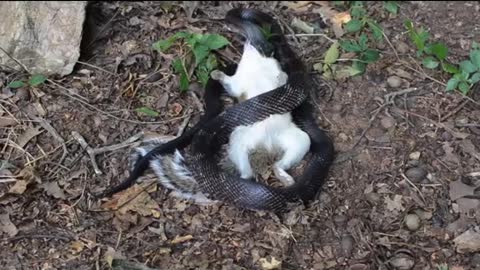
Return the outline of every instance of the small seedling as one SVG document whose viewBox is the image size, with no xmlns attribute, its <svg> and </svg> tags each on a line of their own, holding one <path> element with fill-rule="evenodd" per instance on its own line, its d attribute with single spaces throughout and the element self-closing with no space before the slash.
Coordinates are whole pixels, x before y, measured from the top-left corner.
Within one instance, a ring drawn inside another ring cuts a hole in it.
<svg viewBox="0 0 480 270">
<path fill-rule="evenodd" d="M 380 54 L 378 50 L 374 49 L 374 43 L 383 41 L 383 29 L 374 19 L 367 15 L 367 11 L 364 6 L 362 1 L 355 1 L 343 3 L 345 1 L 336 1 L 338 5 L 348 5 L 348 10 L 352 18 L 345 26 L 346 34 L 354 38 L 338 40 L 340 41 L 331 45 L 325 56 L 323 70 L 326 77 L 331 77 L 332 73 L 335 72 L 335 78 L 339 79 L 363 74 L 368 64 L 376 62 L 380 59 Z M 353 65 L 338 69 L 335 64 L 340 54 L 339 46 L 343 52 L 355 53 L 355 59 L 351 59 Z M 398 4 L 394 3 L 390 3 L 389 9 L 393 11 L 393 4 L 396 8 L 394 12 L 398 12 Z"/>
<path fill-rule="evenodd" d="M 39 85 L 43 83 L 47 80 L 47 77 L 43 75 L 39 74 L 34 74 L 36 75 L 32 75 L 28 81 L 20 80 L 16 80 L 11 82 L 6 86 L 13 89 L 18 88 L 29 86 L 34 87 Z"/>
<path fill-rule="evenodd" d="M 474 84 L 480 81 L 480 48 L 478 44 L 474 42 L 468 60 L 463 61 L 457 66 L 447 61 L 448 53 L 448 47 L 444 44 L 440 42 L 429 42 L 430 35 L 423 27 L 416 29 L 411 21 L 405 21 L 405 26 L 412 42 L 417 48 L 416 56 L 422 59 L 422 63 L 425 68 L 432 69 L 437 69 L 440 65 L 444 72 L 452 74 L 452 76 L 449 80 L 446 87 L 446 91 L 452 91 L 457 89 L 466 95 Z"/>
<path fill-rule="evenodd" d="M 211 51 L 218 50 L 231 43 L 224 37 L 217 34 L 201 34 L 195 33 L 179 32 L 165 40 L 158 41 L 153 44 L 154 49 L 160 52 L 165 52 L 169 49 L 179 40 L 183 40 L 188 48 L 187 54 L 184 58 L 178 57 L 171 63 L 175 73 L 180 74 L 180 90 L 185 91 L 187 90 L 192 80 L 188 70 L 194 69 L 194 73 L 197 80 L 205 86 L 208 80 L 209 75 L 218 65 L 216 57 Z"/>
</svg>

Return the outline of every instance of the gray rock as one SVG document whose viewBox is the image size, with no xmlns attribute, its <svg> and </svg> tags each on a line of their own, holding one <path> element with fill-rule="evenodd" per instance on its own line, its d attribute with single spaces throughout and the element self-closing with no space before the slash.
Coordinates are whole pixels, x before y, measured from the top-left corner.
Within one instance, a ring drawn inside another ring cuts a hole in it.
<svg viewBox="0 0 480 270">
<path fill-rule="evenodd" d="M 419 182 L 421 181 L 427 176 L 428 172 L 424 169 L 421 167 L 415 167 L 408 169 L 405 173 L 405 174 L 408 178 L 414 182 Z"/>
<path fill-rule="evenodd" d="M 395 88 L 397 88 L 401 86 L 402 82 L 400 78 L 396 76 L 391 76 L 387 79 L 387 83 L 390 87 Z"/>
<path fill-rule="evenodd" d="M 70 74 L 80 55 L 80 45 L 87 1 L 73 1 L 69 2 L 53 1 L 41 1 L 37 2 L 29 1 L 6 1 L 0 3 L 0 17 L 2 21 L 0 25 L 0 47 L 8 53 L 8 56 L 0 49 L 0 63 L 17 70 L 23 70 L 12 58 L 14 58 L 20 62 L 32 73 L 47 75 L 57 74 L 62 76 Z"/>
</svg>

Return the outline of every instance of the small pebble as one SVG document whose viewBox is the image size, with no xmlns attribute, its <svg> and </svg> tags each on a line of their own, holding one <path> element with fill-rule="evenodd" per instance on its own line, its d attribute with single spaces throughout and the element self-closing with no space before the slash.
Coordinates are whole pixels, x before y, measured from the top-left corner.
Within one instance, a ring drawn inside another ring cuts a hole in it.
<svg viewBox="0 0 480 270">
<path fill-rule="evenodd" d="M 427 175 L 428 172 L 424 169 L 420 167 L 413 167 L 415 168 L 411 168 L 406 171 L 405 174 L 411 181 L 415 182 L 419 182 L 423 180 Z"/>
<path fill-rule="evenodd" d="M 407 270 L 412 269 L 415 263 L 413 259 L 409 256 L 405 255 L 406 256 L 399 256 L 395 257 L 390 260 L 390 265 L 392 265 L 395 269 L 402 270 Z"/>
<path fill-rule="evenodd" d="M 415 214 L 410 214 L 405 217 L 405 223 L 408 229 L 412 231 L 418 230 L 420 227 L 420 218 Z"/>
<path fill-rule="evenodd" d="M 390 87 L 395 88 L 396 88 L 400 87 L 402 82 L 400 78 L 396 76 L 391 76 L 387 79 L 387 83 Z"/>
<path fill-rule="evenodd" d="M 442 133 L 442 136 L 441 136 L 444 141 L 449 141 L 451 140 L 453 136 L 448 132 L 446 131 Z"/>
<path fill-rule="evenodd" d="M 383 128 L 388 129 L 389 129 L 394 126 L 395 126 L 395 119 L 391 117 L 386 116 L 388 117 L 383 117 L 381 120 L 381 124 Z"/>
<path fill-rule="evenodd" d="M 420 152 L 416 151 L 417 152 L 412 152 L 409 156 L 410 159 L 414 160 L 418 160 L 420 158 L 421 154 Z"/>
</svg>

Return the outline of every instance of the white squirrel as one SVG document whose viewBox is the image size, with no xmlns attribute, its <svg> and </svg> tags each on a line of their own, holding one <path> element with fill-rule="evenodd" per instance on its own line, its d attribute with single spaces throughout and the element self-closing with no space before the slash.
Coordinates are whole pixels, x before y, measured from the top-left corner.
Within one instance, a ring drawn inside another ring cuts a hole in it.
<svg viewBox="0 0 480 270">
<path fill-rule="evenodd" d="M 248 157 L 251 151 L 260 147 L 264 149 L 270 154 L 282 152 L 282 156 L 273 166 L 274 175 L 286 186 L 293 184 L 295 179 L 285 171 L 300 162 L 309 150 L 311 141 L 307 133 L 303 131 L 293 123 L 291 113 L 271 115 L 263 121 L 247 126 L 239 126 L 231 133 L 228 148 L 228 156 L 240 173 L 241 177 L 245 179 L 252 178 L 254 174 Z M 286 83 L 288 76 L 281 68 L 280 64 L 275 58 L 262 55 L 248 40 L 244 47 L 244 51 L 236 72 L 233 76 L 229 76 L 218 70 L 212 71 L 211 75 L 212 79 L 218 80 L 230 95 L 237 98 L 241 101 L 249 99 L 282 86 Z"/>
</svg>

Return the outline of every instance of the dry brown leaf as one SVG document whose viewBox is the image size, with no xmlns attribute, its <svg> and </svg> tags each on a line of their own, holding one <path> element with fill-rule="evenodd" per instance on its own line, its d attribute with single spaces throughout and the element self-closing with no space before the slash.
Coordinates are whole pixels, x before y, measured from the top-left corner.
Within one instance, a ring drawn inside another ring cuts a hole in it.
<svg viewBox="0 0 480 270">
<path fill-rule="evenodd" d="M 342 26 L 347 23 L 351 20 L 351 15 L 347 12 L 338 12 L 328 5 L 323 5 L 319 8 L 314 10 L 314 12 L 320 14 L 325 21 L 329 21 L 332 25 L 332 27 L 336 37 L 339 38 L 345 33 Z"/>
<path fill-rule="evenodd" d="M 40 127 L 30 127 L 21 135 L 20 135 L 18 139 L 17 144 L 22 148 L 33 138 L 42 133 Z"/>
<path fill-rule="evenodd" d="M 282 262 L 277 260 L 273 256 L 269 262 L 266 258 L 263 258 L 259 259 L 259 261 L 263 270 L 281 269 Z"/>
<path fill-rule="evenodd" d="M 11 237 L 17 235 L 18 231 L 17 227 L 12 223 L 9 217 L 9 214 L 1 214 L 0 217 L 0 231 L 1 231 L 7 234 Z"/>
<path fill-rule="evenodd" d="M 66 196 L 64 192 L 59 186 L 57 182 L 49 182 L 41 185 L 48 195 L 55 197 L 53 198 L 62 199 L 66 199 Z"/>
<path fill-rule="evenodd" d="M 351 17 L 349 13 L 347 12 L 341 12 L 336 14 L 330 19 L 330 20 L 332 24 L 332 27 L 336 37 L 339 38 L 344 35 L 345 32 L 342 25 L 348 23 L 351 19 Z"/>
<path fill-rule="evenodd" d="M 288 7 L 288 8 L 298 12 L 302 12 L 307 11 L 309 6 L 313 1 L 283 1 L 281 5 Z M 325 2 L 327 1 L 323 1 L 321 2 Z"/>
<path fill-rule="evenodd" d="M 469 195 L 473 195 L 474 193 L 474 188 L 470 186 L 465 184 L 459 180 L 450 183 L 449 191 L 450 197 L 451 200 L 454 201 L 458 199 Z"/>
<path fill-rule="evenodd" d="M 171 115 L 173 116 L 177 116 L 182 112 L 183 108 L 181 104 L 177 103 L 173 103 L 170 108 L 171 110 Z"/>
<path fill-rule="evenodd" d="M 480 251 L 480 232 L 476 231 L 473 229 L 469 229 L 469 230 L 460 235 L 453 240 L 455 244 L 458 253 L 467 253 L 476 252 Z"/>
<path fill-rule="evenodd" d="M 73 254 L 77 254 L 83 251 L 83 250 L 85 246 L 83 242 L 79 241 L 73 241 L 69 246 L 70 252 Z"/>
<path fill-rule="evenodd" d="M 15 182 L 14 186 L 11 187 L 9 191 L 9 193 L 14 194 L 23 194 L 27 188 L 28 182 L 24 180 L 19 180 Z"/>
<path fill-rule="evenodd" d="M 405 210 L 404 206 L 402 204 L 402 200 L 403 196 L 399 195 L 395 195 L 393 200 L 392 200 L 388 197 L 389 196 L 385 197 L 386 207 L 389 211 L 401 211 Z"/>
<path fill-rule="evenodd" d="M 28 183 L 30 183 L 34 181 L 38 183 L 42 183 L 40 176 L 38 174 L 34 168 L 30 166 L 27 166 L 22 169 L 19 174 L 18 177 L 20 177 Z"/>
<path fill-rule="evenodd" d="M 456 164 L 460 164 L 460 161 L 456 153 L 454 153 L 454 150 L 456 150 L 452 147 L 450 142 L 444 142 L 442 147 L 445 153 L 444 157 L 441 159 L 446 162 L 452 162 Z"/>
<path fill-rule="evenodd" d="M 0 116 L 0 127 L 16 126 L 18 124 L 16 120 L 12 118 L 8 117 Z"/>
<path fill-rule="evenodd" d="M 104 258 L 110 267 L 112 267 L 112 263 L 113 259 L 124 259 L 125 257 L 121 253 L 116 251 L 114 248 L 110 247 L 108 247 L 106 252 L 105 253 Z"/>
<path fill-rule="evenodd" d="M 194 238 L 193 237 L 192 235 L 187 235 L 183 236 L 176 236 L 171 242 L 171 244 L 176 244 L 185 242 L 190 240 Z"/>
<path fill-rule="evenodd" d="M 152 215 L 156 217 L 160 217 L 160 208 L 158 204 L 151 198 L 148 192 L 152 192 L 156 190 L 157 185 L 150 185 L 156 180 L 154 179 L 144 182 L 140 185 L 136 185 L 124 191 L 117 194 L 110 200 L 104 203 L 101 207 L 105 209 L 114 210 L 118 210 L 119 214 L 124 215 L 129 211 L 132 211 L 138 213 L 143 216 L 148 216 Z M 147 192 L 144 191 L 145 188 Z"/>
</svg>

